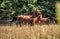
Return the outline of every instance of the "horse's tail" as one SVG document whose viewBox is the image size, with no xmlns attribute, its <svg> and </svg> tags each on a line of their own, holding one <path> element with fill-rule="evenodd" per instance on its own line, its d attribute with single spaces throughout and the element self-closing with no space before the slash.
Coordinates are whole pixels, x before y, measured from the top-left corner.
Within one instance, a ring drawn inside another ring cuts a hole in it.
<svg viewBox="0 0 60 39">
<path fill-rule="evenodd" d="M 11 22 L 15 22 L 17 19 L 16 15 L 15 17 L 13 17 Z"/>
<path fill-rule="evenodd" d="M 47 17 L 48 21 L 47 19 L 48 23 L 49 25 L 51 21 L 50 17 Z"/>
</svg>

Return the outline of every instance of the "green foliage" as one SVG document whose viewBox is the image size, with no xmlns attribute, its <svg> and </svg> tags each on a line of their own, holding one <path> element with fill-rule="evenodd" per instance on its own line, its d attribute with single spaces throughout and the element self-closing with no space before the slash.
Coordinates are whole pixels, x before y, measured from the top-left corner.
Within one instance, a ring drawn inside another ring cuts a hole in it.
<svg viewBox="0 0 60 39">
<path fill-rule="evenodd" d="M 32 11 L 36 9 L 38 9 L 41 13 L 42 11 L 43 16 L 45 17 L 49 16 L 50 18 L 55 12 L 55 6 L 56 0 L 0 0 L 0 11 L 3 11 L 1 12 L 0 13 L 6 14 L 4 15 L 9 16 L 13 16 L 11 17 L 23 14 L 30 14 L 31 12 Z"/>
</svg>

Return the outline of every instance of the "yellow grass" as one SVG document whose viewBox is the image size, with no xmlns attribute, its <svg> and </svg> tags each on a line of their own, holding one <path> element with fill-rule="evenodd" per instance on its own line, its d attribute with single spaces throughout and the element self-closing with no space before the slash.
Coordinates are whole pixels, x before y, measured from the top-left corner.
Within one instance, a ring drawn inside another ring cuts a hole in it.
<svg viewBox="0 0 60 39">
<path fill-rule="evenodd" d="M 41 25 L 30 26 L 26 26 L 26 25 L 21 27 L 17 26 L 19 27 L 15 26 L 0 26 L 0 39 L 60 39 L 59 36 L 58 32 L 56 31 L 58 31 L 57 28 L 58 25 L 52 25 L 54 24 L 47 26 L 49 25 L 43 25 L 39 26 Z"/>
</svg>

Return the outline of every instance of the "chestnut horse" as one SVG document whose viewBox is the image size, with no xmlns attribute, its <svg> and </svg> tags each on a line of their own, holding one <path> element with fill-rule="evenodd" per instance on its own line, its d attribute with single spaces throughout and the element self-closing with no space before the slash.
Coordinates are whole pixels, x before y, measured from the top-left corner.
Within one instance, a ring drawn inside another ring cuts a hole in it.
<svg viewBox="0 0 60 39">
<path fill-rule="evenodd" d="M 33 24 L 35 25 L 36 24 L 40 24 L 41 23 L 40 20 L 40 15 L 34 18 L 33 19 Z"/>
<path fill-rule="evenodd" d="M 32 25 L 33 20 L 34 19 L 30 17 L 32 16 L 24 15 L 19 15 L 21 16 L 17 16 L 13 18 L 12 22 L 16 22 L 17 25 L 20 24 L 20 26 L 24 23 L 28 23 L 28 24 Z"/>
<path fill-rule="evenodd" d="M 48 18 L 41 18 L 40 20 L 42 24 L 49 24 L 50 23 L 50 19 Z"/>
<path fill-rule="evenodd" d="M 50 20 L 49 18 L 44 18 L 40 16 L 42 15 L 40 15 L 34 18 L 33 19 L 33 23 L 34 25 L 37 24 L 41 24 L 39 25 L 44 24 L 49 24 Z"/>
</svg>

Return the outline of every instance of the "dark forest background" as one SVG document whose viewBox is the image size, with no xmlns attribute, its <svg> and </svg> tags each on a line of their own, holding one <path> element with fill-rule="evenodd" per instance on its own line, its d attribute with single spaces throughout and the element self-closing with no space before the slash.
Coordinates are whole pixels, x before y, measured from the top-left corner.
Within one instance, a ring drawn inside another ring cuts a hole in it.
<svg viewBox="0 0 60 39">
<path fill-rule="evenodd" d="M 6 19 L 12 17 L 23 14 L 24 15 L 29 15 L 31 12 L 32 11 L 35 9 L 38 9 L 43 15 L 43 17 L 55 17 L 55 5 L 57 1 L 60 1 L 58 0 L 0 0 L 0 21 L 2 19 Z"/>
</svg>

